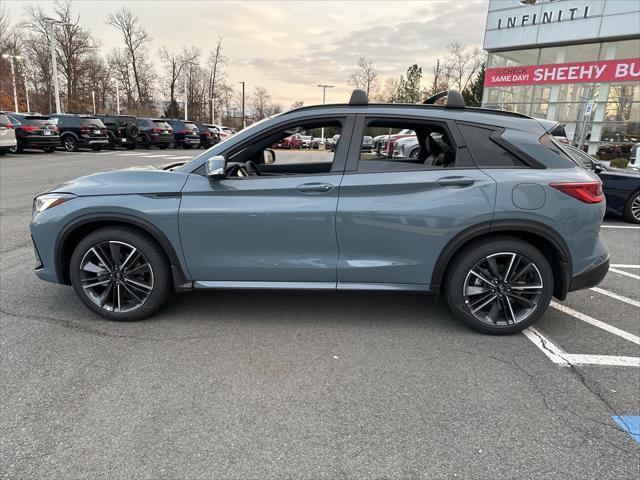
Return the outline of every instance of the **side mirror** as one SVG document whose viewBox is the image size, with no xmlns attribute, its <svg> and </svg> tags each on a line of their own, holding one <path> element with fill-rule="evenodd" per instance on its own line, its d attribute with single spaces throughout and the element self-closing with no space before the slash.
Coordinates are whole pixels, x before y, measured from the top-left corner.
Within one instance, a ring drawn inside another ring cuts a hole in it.
<svg viewBox="0 0 640 480">
<path fill-rule="evenodd" d="M 603 171 L 604 170 L 603 166 L 599 163 L 598 162 L 594 162 L 593 165 L 593 170 L 595 173 L 599 173 Z"/>
<path fill-rule="evenodd" d="M 218 155 L 213 157 L 206 162 L 206 176 L 212 179 L 219 179 L 226 178 L 226 162 L 225 157 L 221 155 Z"/>
<path fill-rule="evenodd" d="M 265 149 L 263 152 L 263 163 L 266 164 L 271 164 L 275 163 L 276 159 L 276 155 L 274 150 L 270 149 Z"/>
</svg>

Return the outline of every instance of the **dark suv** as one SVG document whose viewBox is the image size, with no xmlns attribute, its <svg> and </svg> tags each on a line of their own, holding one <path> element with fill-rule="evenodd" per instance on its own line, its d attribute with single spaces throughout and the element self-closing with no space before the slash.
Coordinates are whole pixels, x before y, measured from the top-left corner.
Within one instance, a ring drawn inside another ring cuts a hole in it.
<svg viewBox="0 0 640 480">
<path fill-rule="evenodd" d="M 15 130 L 17 144 L 15 151 L 19 153 L 26 149 L 41 149 L 49 153 L 53 153 L 60 144 L 60 138 L 59 131 L 55 123 L 49 116 L 22 114 L 20 113 L 8 112 L 7 117 L 13 126 Z"/>
<path fill-rule="evenodd" d="M 220 135 L 218 130 L 216 127 L 204 124 L 200 122 L 193 122 L 199 130 L 200 136 L 200 146 L 206 149 L 216 144 L 220 141 Z"/>
<path fill-rule="evenodd" d="M 138 143 L 144 148 L 155 146 L 161 149 L 165 149 L 174 142 L 173 130 L 167 121 L 162 119 L 142 118 L 137 118 L 137 123 L 139 130 Z"/>
<path fill-rule="evenodd" d="M 176 148 L 181 147 L 187 149 L 194 147 L 197 148 L 200 144 L 200 133 L 198 127 L 193 122 L 176 119 L 165 119 L 173 129 L 174 143 L 173 147 Z"/>
<path fill-rule="evenodd" d="M 119 115 L 112 115 L 102 114 L 95 116 L 103 122 L 107 129 L 107 133 L 109 142 L 109 148 L 114 148 L 117 146 L 123 146 L 128 149 L 135 149 L 139 132 L 135 116 Z"/>
<path fill-rule="evenodd" d="M 80 147 L 90 148 L 96 152 L 106 147 L 109 143 L 106 127 L 101 120 L 95 117 L 86 115 L 60 114 L 53 114 L 49 117 L 56 123 L 59 130 L 63 148 L 70 152 L 78 151 Z"/>
</svg>

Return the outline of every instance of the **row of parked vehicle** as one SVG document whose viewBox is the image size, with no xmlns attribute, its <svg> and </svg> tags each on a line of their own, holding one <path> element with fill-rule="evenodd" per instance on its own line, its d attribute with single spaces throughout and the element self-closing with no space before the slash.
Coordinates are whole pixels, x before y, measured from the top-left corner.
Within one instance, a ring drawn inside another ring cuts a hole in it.
<svg viewBox="0 0 640 480">
<path fill-rule="evenodd" d="M 9 151 L 18 153 L 26 149 L 39 149 L 53 153 L 59 146 L 72 153 L 84 148 L 96 151 L 121 147 L 128 149 L 157 147 L 161 149 L 172 148 L 208 148 L 235 133 L 229 128 L 219 125 L 169 118 L 159 118 L 137 117 L 125 115 L 93 115 L 59 114 L 43 115 L 31 113 L 7 112 L 0 112 L 0 155 Z"/>
</svg>

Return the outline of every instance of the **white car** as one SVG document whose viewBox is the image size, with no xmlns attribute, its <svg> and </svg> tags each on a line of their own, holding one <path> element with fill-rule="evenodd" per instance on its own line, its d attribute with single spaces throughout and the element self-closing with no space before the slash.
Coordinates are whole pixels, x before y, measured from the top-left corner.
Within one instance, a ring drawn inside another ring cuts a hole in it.
<svg viewBox="0 0 640 480">
<path fill-rule="evenodd" d="M 231 136 L 235 133 L 230 127 L 223 126 L 218 124 L 212 125 L 219 130 L 220 135 L 220 139 L 223 140 L 230 137 Z"/>
<path fill-rule="evenodd" d="M 305 148 L 310 149 L 313 138 L 312 136 L 308 135 L 303 135 L 301 136 L 302 140 L 302 147 L 300 148 Z"/>
<path fill-rule="evenodd" d="M 393 158 L 411 158 L 411 155 L 417 156 L 417 154 L 419 151 L 419 144 L 417 138 L 414 136 L 399 139 L 394 143 Z"/>
<path fill-rule="evenodd" d="M 0 155 L 4 155 L 9 151 L 16 148 L 17 144 L 14 127 L 7 116 L 3 114 L 0 114 Z"/>
</svg>

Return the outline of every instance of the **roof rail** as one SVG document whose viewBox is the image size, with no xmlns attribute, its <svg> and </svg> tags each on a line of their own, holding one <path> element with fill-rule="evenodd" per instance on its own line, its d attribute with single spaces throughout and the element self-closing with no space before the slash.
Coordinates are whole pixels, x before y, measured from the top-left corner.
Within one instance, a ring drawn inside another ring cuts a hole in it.
<svg viewBox="0 0 640 480">
<path fill-rule="evenodd" d="M 445 108 L 465 108 L 465 104 L 463 96 L 457 90 L 453 89 L 448 89 L 450 90 L 443 91 L 431 96 L 424 101 L 423 104 L 428 105 L 435 104 L 436 101 L 442 98 L 446 97 Z"/>
<path fill-rule="evenodd" d="M 354 89 L 351 96 L 349 103 L 349 105 L 368 105 L 368 102 L 369 103 L 367 94 L 364 90 L 358 89 Z"/>
</svg>

